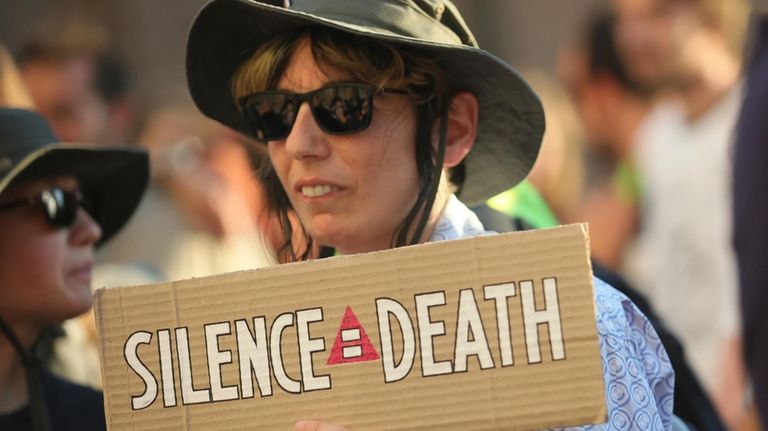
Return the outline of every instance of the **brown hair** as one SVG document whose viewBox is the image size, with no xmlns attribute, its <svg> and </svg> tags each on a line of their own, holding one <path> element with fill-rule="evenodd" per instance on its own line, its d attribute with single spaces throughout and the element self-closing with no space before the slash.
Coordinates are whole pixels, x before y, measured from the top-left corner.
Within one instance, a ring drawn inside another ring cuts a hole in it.
<svg viewBox="0 0 768 431">
<path fill-rule="evenodd" d="M 251 93 L 275 88 L 299 40 L 307 36 L 311 42 L 311 51 L 315 61 L 321 67 L 329 67 L 349 73 L 352 79 L 381 88 L 387 87 L 408 89 L 417 105 L 418 125 L 416 143 L 416 155 L 419 178 L 419 195 L 416 203 L 393 235 L 392 248 L 409 244 L 414 240 L 408 238 L 410 227 L 423 210 L 428 199 L 427 193 L 434 179 L 435 151 L 432 144 L 432 127 L 450 93 L 447 77 L 436 59 L 432 59 L 406 48 L 393 45 L 379 40 L 354 37 L 337 30 L 320 27 L 303 27 L 278 35 L 262 45 L 236 71 L 231 81 L 232 94 L 235 99 Z M 309 259 L 318 250 L 312 239 L 299 224 L 304 241 L 298 241 L 294 234 L 290 215 L 292 208 L 288 198 L 268 158 L 259 169 L 259 176 L 265 186 L 269 208 L 279 217 L 285 242 L 277 251 L 280 262 Z M 456 182 L 461 182 L 463 166 L 459 166 L 450 177 Z"/>
</svg>

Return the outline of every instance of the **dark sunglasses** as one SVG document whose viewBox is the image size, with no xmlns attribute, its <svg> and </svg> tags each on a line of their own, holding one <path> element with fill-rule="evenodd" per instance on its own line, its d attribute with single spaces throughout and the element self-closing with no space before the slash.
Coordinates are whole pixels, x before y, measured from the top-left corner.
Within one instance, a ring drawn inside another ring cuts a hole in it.
<svg viewBox="0 0 768 431">
<path fill-rule="evenodd" d="M 0 210 L 4 210 L 26 205 L 31 206 L 40 206 L 43 210 L 47 221 L 51 226 L 61 228 L 72 226 L 77 216 L 78 209 L 82 207 L 92 214 L 87 208 L 85 197 L 81 191 L 67 191 L 57 187 L 53 187 L 42 191 L 37 195 L 27 199 L 0 204 Z"/>
<path fill-rule="evenodd" d="M 258 92 L 244 96 L 239 99 L 240 108 L 251 131 L 252 136 L 264 142 L 284 139 L 289 135 L 301 104 L 306 101 L 318 126 L 326 133 L 334 135 L 352 134 L 366 129 L 371 123 L 373 107 L 372 102 L 374 95 L 385 93 L 406 95 L 411 93 L 405 90 L 389 88 L 379 88 L 371 85 L 352 83 L 340 83 L 326 86 L 310 92 L 299 94 L 281 90 Z"/>
</svg>

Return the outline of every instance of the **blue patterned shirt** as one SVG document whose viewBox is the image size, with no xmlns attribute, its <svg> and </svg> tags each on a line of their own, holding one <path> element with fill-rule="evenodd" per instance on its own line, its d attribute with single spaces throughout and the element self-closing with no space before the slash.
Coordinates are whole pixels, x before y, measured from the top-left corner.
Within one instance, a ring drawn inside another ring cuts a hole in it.
<svg viewBox="0 0 768 431">
<path fill-rule="evenodd" d="M 657 334 L 649 321 L 628 298 L 601 280 L 594 278 L 597 329 L 603 366 L 608 423 L 565 428 L 570 431 L 585 430 L 667 430 L 671 427 L 674 393 L 674 373 L 667 354 Z M 434 241 L 456 239 L 464 237 L 493 234 L 485 230 L 475 214 L 452 195 L 430 239 Z"/>
</svg>

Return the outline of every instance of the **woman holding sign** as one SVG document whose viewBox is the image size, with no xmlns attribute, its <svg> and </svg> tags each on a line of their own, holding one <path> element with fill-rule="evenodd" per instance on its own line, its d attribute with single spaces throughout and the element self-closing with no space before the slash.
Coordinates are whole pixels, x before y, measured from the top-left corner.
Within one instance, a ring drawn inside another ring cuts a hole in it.
<svg viewBox="0 0 768 431">
<path fill-rule="evenodd" d="M 189 35 L 187 63 L 189 86 L 195 102 L 205 114 L 267 144 L 271 163 L 262 170 L 273 210 L 280 216 L 287 241 L 278 252 L 281 260 L 305 260 L 314 254 L 319 246 L 347 254 L 375 251 L 406 245 L 486 234 L 476 217 L 464 204 L 477 204 L 523 180 L 535 161 L 544 129 L 544 115 L 536 94 L 512 68 L 480 48 L 455 7 L 448 0 L 307 0 L 285 1 L 283 7 L 256 0 L 213 0 L 199 13 Z M 630 301 L 603 282 L 596 280 L 597 321 L 605 370 L 606 398 L 609 422 L 591 429 L 668 429 L 672 420 L 673 371 L 655 332 Z M 296 430 L 335 430 L 344 428 L 310 421 L 296 423 Z M 292 224 L 288 214 L 296 214 L 301 224 Z M 629 367 L 638 373 L 615 372 Z"/>
</svg>

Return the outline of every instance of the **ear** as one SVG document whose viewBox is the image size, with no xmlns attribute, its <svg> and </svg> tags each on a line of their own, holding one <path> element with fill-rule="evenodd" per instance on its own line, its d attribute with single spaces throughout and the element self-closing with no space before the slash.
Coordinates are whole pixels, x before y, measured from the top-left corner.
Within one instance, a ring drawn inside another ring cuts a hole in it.
<svg viewBox="0 0 768 431">
<path fill-rule="evenodd" d="M 478 114 L 479 108 L 476 96 L 472 93 L 466 91 L 462 91 L 454 95 L 451 99 L 447 119 L 447 136 L 444 163 L 444 167 L 449 168 L 456 166 L 463 160 L 472 148 L 477 134 Z M 435 140 L 439 139 L 439 119 L 435 126 L 433 135 Z"/>
</svg>

